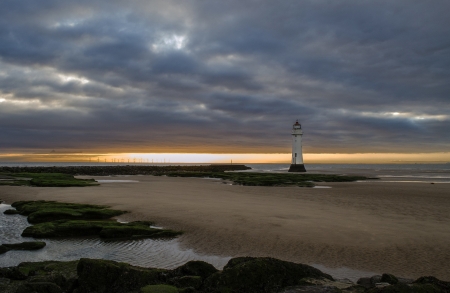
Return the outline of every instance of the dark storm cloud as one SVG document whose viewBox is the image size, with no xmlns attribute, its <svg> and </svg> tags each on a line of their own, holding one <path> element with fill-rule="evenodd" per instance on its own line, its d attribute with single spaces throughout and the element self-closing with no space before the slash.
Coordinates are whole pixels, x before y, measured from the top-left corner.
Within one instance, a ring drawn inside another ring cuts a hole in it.
<svg viewBox="0 0 450 293">
<path fill-rule="evenodd" d="M 258 152 L 289 152 L 289 127 L 298 117 L 305 131 L 305 150 L 309 152 L 426 152 L 449 150 L 450 97 L 450 21 L 447 15 L 450 5 L 445 1 L 286 1 L 274 3 L 270 1 L 145 1 L 58 1 L 4 0 L 0 5 L 0 144 L 3 150 L 24 149 L 122 149 L 129 151 Z"/>
</svg>

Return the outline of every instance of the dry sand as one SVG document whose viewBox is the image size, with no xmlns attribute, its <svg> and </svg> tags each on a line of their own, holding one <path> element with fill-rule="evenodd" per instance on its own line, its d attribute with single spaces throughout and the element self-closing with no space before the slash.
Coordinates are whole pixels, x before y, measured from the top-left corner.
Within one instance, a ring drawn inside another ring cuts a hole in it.
<svg viewBox="0 0 450 293">
<path fill-rule="evenodd" d="M 105 183 L 98 187 L 74 188 L 0 187 L 0 198 L 10 203 L 19 200 L 35 200 L 40 199 L 82 203 L 105 204 L 117 209 L 127 210 L 132 212 L 120 217 L 126 219 L 152 220 L 167 228 L 180 229 L 186 232 L 180 239 L 182 244 L 201 253 L 229 256 L 269 256 L 296 262 L 324 265 L 330 267 L 344 267 L 375 272 L 389 272 L 401 277 L 415 278 L 424 275 L 432 275 L 450 282 L 450 184 L 372 182 L 334 183 L 322 184 L 333 188 L 265 187 L 228 186 L 221 181 L 196 178 L 178 178 L 143 176 L 116 176 L 112 177 L 93 177 L 99 179 L 115 179 L 138 180 L 138 183 Z"/>
</svg>

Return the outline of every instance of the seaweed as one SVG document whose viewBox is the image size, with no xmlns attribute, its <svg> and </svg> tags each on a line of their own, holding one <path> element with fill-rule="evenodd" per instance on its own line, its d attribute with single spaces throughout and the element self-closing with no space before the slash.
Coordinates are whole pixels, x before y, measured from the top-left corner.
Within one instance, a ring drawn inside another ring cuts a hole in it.
<svg viewBox="0 0 450 293">
<path fill-rule="evenodd" d="M 190 177 L 213 178 L 218 178 L 230 181 L 237 185 L 252 186 L 288 186 L 311 187 L 315 186 L 314 182 L 351 182 L 360 180 L 375 179 L 362 176 L 329 175 L 323 174 L 297 174 L 275 173 L 242 172 L 170 172 L 165 174 L 163 174 L 171 177 Z"/>
<path fill-rule="evenodd" d="M 55 173 L 40 173 L 22 172 L 17 173 L 1 173 L 2 177 L 7 179 L 0 182 L 0 185 L 21 186 L 51 187 L 78 187 L 93 186 L 100 185 L 93 179 L 78 179 L 69 174 Z"/>
<path fill-rule="evenodd" d="M 33 223 L 40 223 L 57 220 L 68 219 L 76 220 L 89 219 L 106 219 L 126 213 L 125 211 L 109 209 L 105 206 L 84 204 L 64 203 L 52 201 L 45 201 L 41 200 L 39 201 L 21 201 L 13 203 L 12 206 L 16 208 L 17 212 L 28 217 L 28 222 Z"/>
</svg>

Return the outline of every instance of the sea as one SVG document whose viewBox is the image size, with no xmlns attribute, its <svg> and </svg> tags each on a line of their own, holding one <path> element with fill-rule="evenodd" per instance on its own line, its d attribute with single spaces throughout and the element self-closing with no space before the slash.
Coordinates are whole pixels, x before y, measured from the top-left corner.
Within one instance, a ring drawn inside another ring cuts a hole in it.
<svg viewBox="0 0 450 293">
<path fill-rule="evenodd" d="M 0 255 L 0 267 L 15 266 L 22 262 L 52 260 L 66 261 L 79 259 L 83 257 L 105 259 L 124 262 L 139 266 L 173 269 L 191 260 L 201 260 L 213 264 L 216 268 L 222 269 L 232 256 L 205 255 L 195 251 L 195 248 L 187 249 L 181 245 L 178 239 L 162 240 L 144 239 L 129 241 L 107 241 L 91 237 L 89 238 L 61 239 L 39 239 L 47 243 L 45 248 L 35 251 L 10 251 Z M 408 182 L 412 184 L 423 182 L 439 184 L 450 183 L 450 164 L 305 164 L 308 173 L 318 173 L 352 175 L 356 174 L 379 178 L 385 182 Z M 9 204 L 0 203 L 0 243 L 16 243 L 35 240 L 33 238 L 21 237 L 21 233 L 29 224 L 24 216 L 18 215 L 3 215 L 4 211 L 12 208 Z M 336 268 L 329 268 L 320 264 L 310 264 L 331 275 L 336 278 L 345 278 L 355 281 L 359 278 L 375 275 L 380 272 L 362 271 L 344 267 Z M 104 166 L 119 165 L 116 163 L 22 163 L 0 162 L 0 166 L 16 167 L 53 166 Z M 276 172 L 283 173 L 288 171 L 290 164 L 245 164 L 253 169 L 243 172 Z M 134 165 L 153 165 L 166 166 L 170 164 L 149 164 L 142 163 Z M 172 165 L 200 165 L 198 164 L 171 164 Z"/>
</svg>

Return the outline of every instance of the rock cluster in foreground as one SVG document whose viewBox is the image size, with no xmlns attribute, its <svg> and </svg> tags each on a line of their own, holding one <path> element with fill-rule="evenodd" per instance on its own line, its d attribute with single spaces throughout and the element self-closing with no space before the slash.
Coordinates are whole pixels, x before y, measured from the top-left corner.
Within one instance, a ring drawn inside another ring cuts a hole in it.
<svg viewBox="0 0 450 293">
<path fill-rule="evenodd" d="M 450 283 L 439 280 L 433 277 L 423 277 L 413 281 L 399 279 L 392 275 L 386 274 L 382 276 L 361 279 L 355 284 L 347 280 L 335 280 L 330 276 L 310 266 L 283 261 L 271 258 L 261 258 L 241 257 L 230 260 L 223 270 L 219 271 L 209 264 L 201 261 L 191 261 L 173 270 L 135 267 L 128 264 L 105 260 L 87 259 L 82 259 L 78 261 L 62 262 L 51 261 L 32 263 L 23 263 L 16 267 L 0 268 L 0 292 L 11 293 L 26 293 L 30 292 L 43 293 L 155 293 L 200 292 L 223 293 L 265 293 L 271 292 L 294 293 L 298 292 L 337 293 L 351 292 L 362 293 L 405 293 L 414 292 L 445 293 L 450 292 Z"/>
<path fill-rule="evenodd" d="M 35 224 L 26 228 L 21 235 L 24 237 L 45 238 L 64 237 L 75 237 L 96 236 L 106 239 L 128 239 L 151 238 L 167 238 L 176 237 L 183 232 L 166 229 L 152 228 L 153 222 L 145 221 L 136 221 L 128 223 L 121 223 L 110 219 L 111 217 L 120 215 L 126 213 L 126 211 L 114 210 L 104 206 L 46 201 L 40 200 L 38 201 L 21 201 L 15 202 L 11 205 L 17 210 L 7 210 L 3 213 L 10 215 L 19 214 L 27 217 L 28 222 Z"/>
</svg>

